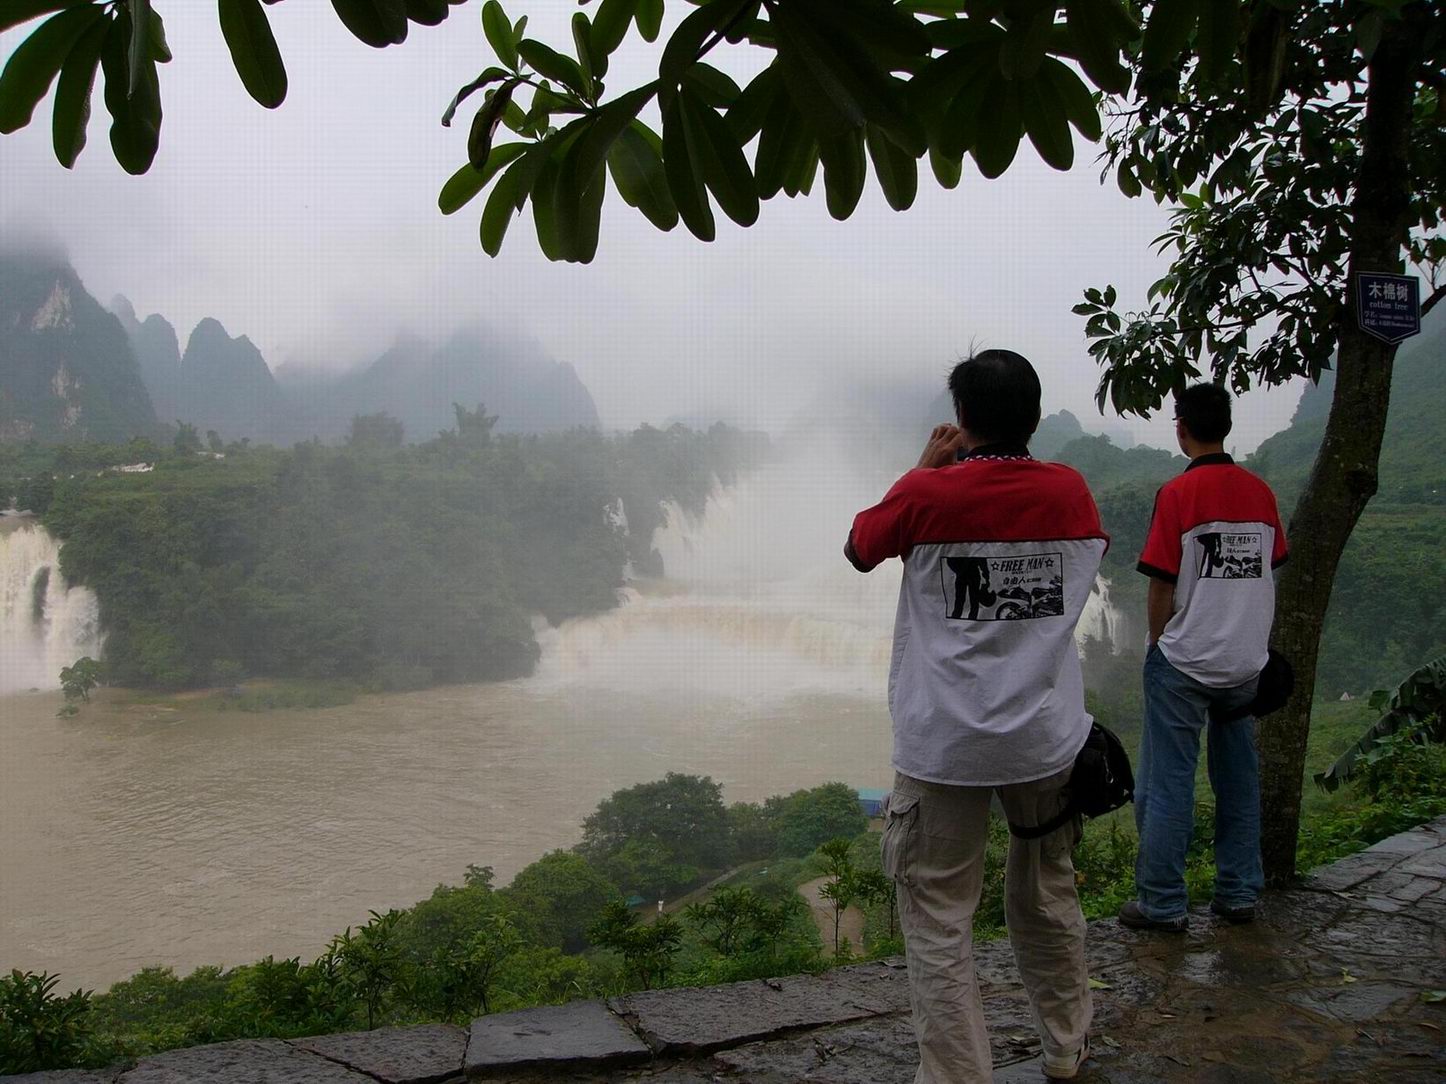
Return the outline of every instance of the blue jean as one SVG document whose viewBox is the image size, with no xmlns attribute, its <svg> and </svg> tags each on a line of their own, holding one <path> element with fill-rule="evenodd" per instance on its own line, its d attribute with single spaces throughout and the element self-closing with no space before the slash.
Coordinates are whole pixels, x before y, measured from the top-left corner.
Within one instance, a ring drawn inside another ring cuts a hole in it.
<svg viewBox="0 0 1446 1084">
<path fill-rule="evenodd" d="M 1247 705 L 1254 698 L 1256 679 L 1232 688 L 1216 689 L 1204 685 L 1175 668 L 1155 644 L 1150 647 L 1144 663 L 1144 717 L 1135 794 L 1135 813 L 1140 843 L 1136 867 L 1137 900 L 1145 916 L 1164 921 L 1186 914 L 1188 902 L 1184 867 L 1194 828 L 1195 780 L 1201 733 L 1208 731 L 1208 774 L 1216 800 L 1215 845 L 1216 871 L 1214 898 L 1227 908 L 1252 906 L 1264 884 L 1260 853 L 1260 793 L 1254 719 L 1250 716 L 1219 724 L 1208 717 L 1212 704 L 1227 712 Z"/>
</svg>

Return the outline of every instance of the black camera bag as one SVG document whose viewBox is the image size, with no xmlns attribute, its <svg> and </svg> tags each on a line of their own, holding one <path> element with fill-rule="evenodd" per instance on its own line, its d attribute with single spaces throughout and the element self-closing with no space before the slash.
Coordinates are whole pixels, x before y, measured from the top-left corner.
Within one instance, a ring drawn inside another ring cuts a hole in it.
<svg viewBox="0 0 1446 1084">
<path fill-rule="evenodd" d="M 1134 799 L 1134 779 L 1129 757 L 1117 736 L 1098 722 L 1094 722 L 1087 740 L 1077 756 L 1066 789 L 1066 806 L 1060 814 L 1038 826 L 1021 826 L 1009 822 L 1010 833 L 1024 840 L 1038 838 L 1053 832 L 1077 815 L 1097 817 L 1119 808 Z"/>
</svg>

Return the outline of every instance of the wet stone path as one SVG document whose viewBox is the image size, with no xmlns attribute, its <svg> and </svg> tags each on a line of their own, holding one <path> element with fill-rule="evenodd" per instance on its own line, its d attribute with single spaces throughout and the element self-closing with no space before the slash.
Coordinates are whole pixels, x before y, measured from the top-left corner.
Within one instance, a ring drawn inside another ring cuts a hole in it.
<svg viewBox="0 0 1446 1084">
<path fill-rule="evenodd" d="M 1446 1079 L 1446 817 L 1314 872 L 1296 889 L 1266 896 L 1252 925 L 1230 926 L 1197 909 L 1186 935 L 1128 932 L 1111 919 L 1091 924 L 1088 949 L 1095 992 L 1094 1056 L 1076 1079 L 1097 1084 L 1181 1081 L 1238 1084 L 1321 1081 L 1384 1081 L 1399 1084 Z M 917 1065 L 902 960 L 843 967 L 825 974 L 648 993 L 484 1017 L 467 1029 L 433 1026 L 282 1041 L 243 1041 L 164 1053 L 126 1069 L 1 1077 L 10 1084 L 456 1084 L 469 1080 L 587 1084 L 793 1084 L 909 1084 Z M 975 948 L 998 1082 L 1041 1081 L 1038 1047 L 1007 943 L 993 942 Z"/>
</svg>

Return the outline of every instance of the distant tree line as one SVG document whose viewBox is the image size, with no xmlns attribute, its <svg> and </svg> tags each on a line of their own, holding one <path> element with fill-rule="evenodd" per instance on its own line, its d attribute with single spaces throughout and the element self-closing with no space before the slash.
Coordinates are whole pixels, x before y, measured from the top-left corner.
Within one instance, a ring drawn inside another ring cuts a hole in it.
<svg viewBox="0 0 1446 1084">
<path fill-rule="evenodd" d="M 349 679 L 393 689 L 529 674 L 539 654 L 530 618 L 541 613 L 550 623 L 615 607 L 628 561 L 640 572 L 662 572 L 652 538 L 670 501 L 699 515 L 711 489 L 760 463 L 767 439 L 719 424 L 706 431 L 645 426 L 622 436 L 582 430 L 543 436 L 498 436 L 495 416 L 458 406 L 455 427 L 424 443 L 403 445 L 399 423 L 382 416 L 355 419 L 350 440 L 338 448 L 305 442 L 287 450 L 202 440 L 193 427 L 181 424 L 171 449 L 138 440 L 127 445 L 7 446 L 0 455 L 0 485 L 64 541 L 60 563 L 68 581 L 91 587 L 99 597 L 110 683 L 167 688 L 232 683 L 249 676 Z M 145 474 L 106 469 L 136 461 L 155 465 Z"/>
</svg>

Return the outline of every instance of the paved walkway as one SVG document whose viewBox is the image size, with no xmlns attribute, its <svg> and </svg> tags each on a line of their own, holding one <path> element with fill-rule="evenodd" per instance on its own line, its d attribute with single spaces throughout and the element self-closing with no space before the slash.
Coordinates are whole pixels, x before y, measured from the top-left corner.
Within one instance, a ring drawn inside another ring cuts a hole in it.
<svg viewBox="0 0 1446 1084">
<path fill-rule="evenodd" d="M 1187 935 L 1131 933 L 1110 919 L 1090 926 L 1089 951 L 1096 998 L 1095 1052 L 1079 1080 L 1096 1084 L 1143 1084 L 1160 1081 L 1285 1084 L 1325 1081 L 1380 1081 L 1403 1084 L 1446 1080 L 1446 946 L 1446 817 L 1314 873 L 1300 889 L 1268 895 L 1254 924 L 1232 928 L 1197 910 Z M 245 1041 L 159 1054 L 128 1070 L 36 1074 L 2 1079 L 17 1084 L 450 1084 L 470 1079 L 587 1084 L 796 1084 L 908 1084 L 916 1064 L 903 965 L 891 960 L 843 968 L 824 974 L 641 994 L 484 1017 L 467 1030 L 438 1026 L 281 1041 Z M 999 1082 L 1041 1081 L 1037 1044 L 1006 943 L 979 945 L 977 958 Z"/>
</svg>

